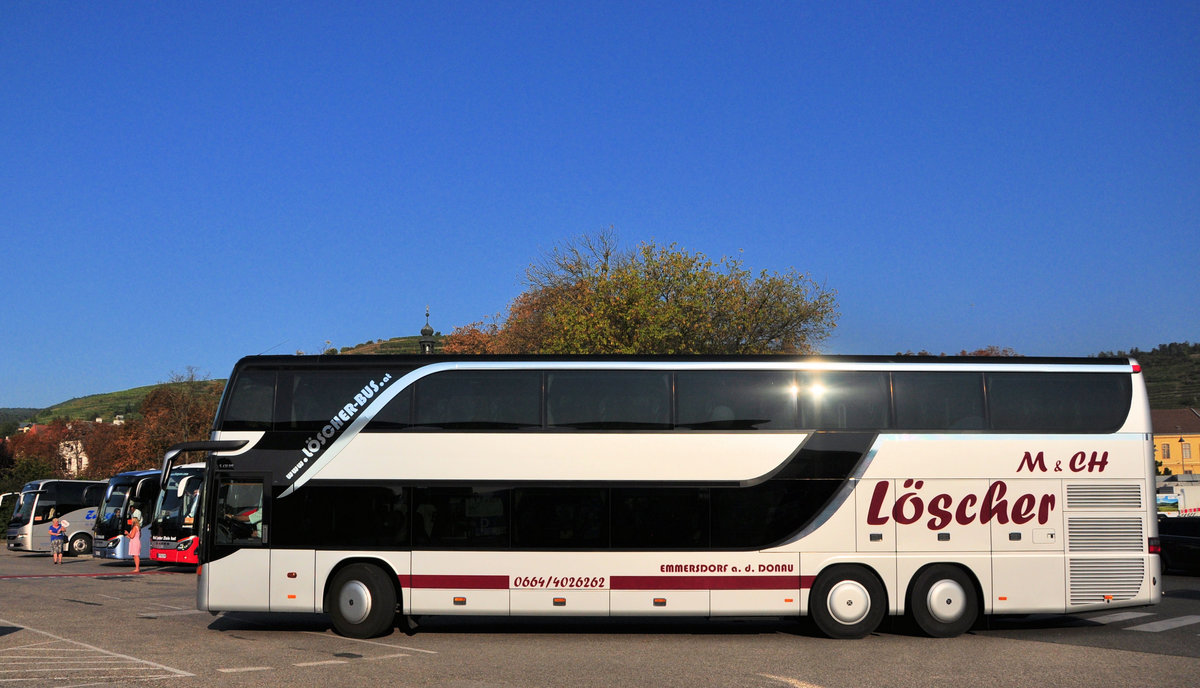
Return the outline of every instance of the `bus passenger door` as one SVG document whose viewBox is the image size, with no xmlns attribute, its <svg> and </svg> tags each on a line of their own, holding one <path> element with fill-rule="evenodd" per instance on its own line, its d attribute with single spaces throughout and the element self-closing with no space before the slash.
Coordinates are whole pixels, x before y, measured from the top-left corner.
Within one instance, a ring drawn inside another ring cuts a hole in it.
<svg viewBox="0 0 1200 688">
<path fill-rule="evenodd" d="M 212 537 L 211 556 L 203 565 L 202 581 L 206 588 L 200 595 L 207 594 L 207 605 L 200 607 L 213 611 L 232 609 L 252 611 L 269 611 L 270 565 L 268 504 L 264 499 L 264 477 L 218 474 L 215 478 L 212 517 L 206 527 L 206 536 Z"/>
</svg>

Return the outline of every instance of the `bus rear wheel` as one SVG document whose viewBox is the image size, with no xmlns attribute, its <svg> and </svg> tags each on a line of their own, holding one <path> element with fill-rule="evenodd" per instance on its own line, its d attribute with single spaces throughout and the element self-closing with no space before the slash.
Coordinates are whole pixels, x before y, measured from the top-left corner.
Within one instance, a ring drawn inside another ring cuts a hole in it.
<svg viewBox="0 0 1200 688">
<path fill-rule="evenodd" d="M 961 569 L 955 566 L 938 564 L 921 571 L 913 582 L 910 600 L 911 615 L 920 629 L 931 637 L 955 637 L 969 630 L 978 618 L 979 607 L 976 589 L 969 576 Z"/>
<path fill-rule="evenodd" d="M 66 552 L 71 556 L 85 555 L 92 552 L 92 541 L 90 537 L 84 534 L 80 533 L 71 538 L 66 548 Z"/>
<path fill-rule="evenodd" d="M 352 564 L 339 571 L 332 580 L 326 602 L 326 607 L 336 632 L 347 637 L 362 639 L 380 636 L 390 629 L 395 620 L 397 599 L 395 588 L 388 575 L 378 567 L 370 564 Z"/>
<path fill-rule="evenodd" d="M 809 602 L 810 614 L 818 628 L 830 638 L 847 639 L 861 638 L 870 634 L 878 627 L 886 612 L 886 594 L 882 585 L 872 572 L 860 566 L 848 565 L 839 565 L 823 571 L 818 577 L 810 592 Z"/>
</svg>

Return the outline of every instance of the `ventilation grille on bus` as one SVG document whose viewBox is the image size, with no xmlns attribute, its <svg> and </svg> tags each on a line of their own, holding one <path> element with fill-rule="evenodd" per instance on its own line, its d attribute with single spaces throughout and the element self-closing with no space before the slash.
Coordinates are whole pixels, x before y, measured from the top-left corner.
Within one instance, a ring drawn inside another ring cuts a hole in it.
<svg viewBox="0 0 1200 688">
<path fill-rule="evenodd" d="M 1128 600 L 1134 598 L 1141 589 L 1145 574 L 1143 559 L 1068 559 L 1069 575 L 1070 605 L 1083 605 Z"/>
<path fill-rule="evenodd" d="M 1068 509 L 1141 509 L 1143 506 L 1141 484 L 1110 485 L 1081 484 L 1067 484 L 1066 489 Z"/>
<path fill-rule="evenodd" d="M 1142 519 L 1137 517 L 1067 517 L 1068 552 L 1132 551 L 1144 552 L 1146 544 Z"/>
</svg>

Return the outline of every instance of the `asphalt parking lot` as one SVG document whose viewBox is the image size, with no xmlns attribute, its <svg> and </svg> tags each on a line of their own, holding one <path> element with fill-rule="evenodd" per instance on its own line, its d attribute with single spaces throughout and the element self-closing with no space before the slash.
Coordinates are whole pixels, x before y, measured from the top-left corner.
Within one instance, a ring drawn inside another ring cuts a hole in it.
<svg viewBox="0 0 1200 688">
<path fill-rule="evenodd" d="M 956 639 L 921 638 L 899 620 L 861 641 L 834 641 L 821 637 L 806 620 L 662 620 L 455 618 L 426 619 L 412 635 L 399 630 L 378 639 L 356 640 L 338 637 L 321 614 L 226 613 L 215 616 L 195 610 L 195 575 L 190 567 L 147 568 L 135 576 L 129 564 L 78 557 L 56 568 L 48 556 L 2 552 L 0 566 L 0 686 L 86 686 L 168 682 L 172 686 L 400 685 L 405 686 L 725 686 L 825 688 L 871 685 L 957 687 L 969 682 L 1000 686 L 1194 685 L 1200 670 L 1200 577 L 1169 576 L 1167 601 L 1156 607 L 1072 615 L 1001 618 Z"/>
</svg>

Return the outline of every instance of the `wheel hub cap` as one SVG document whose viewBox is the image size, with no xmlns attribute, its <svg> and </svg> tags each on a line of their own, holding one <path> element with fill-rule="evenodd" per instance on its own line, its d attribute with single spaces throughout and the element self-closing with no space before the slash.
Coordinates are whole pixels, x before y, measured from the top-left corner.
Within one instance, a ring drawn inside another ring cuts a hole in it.
<svg viewBox="0 0 1200 688">
<path fill-rule="evenodd" d="M 348 581 L 339 592 L 337 602 L 340 614 L 348 621 L 353 624 L 361 623 L 371 612 L 371 595 L 367 587 L 361 581 Z"/>
<path fill-rule="evenodd" d="M 938 581 L 931 586 L 926 602 L 930 614 L 937 620 L 944 623 L 954 622 L 962 617 L 966 609 L 967 592 L 954 580 L 944 579 Z"/>
<path fill-rule="evenodd" d="M 853 625 L 860 622 L 867 617 L 870 611 L 870 596 L 865 587 L 855 581 L 848 580 L 839 582 L 832 587 L 827 598 L 827 608 L 834 619 L 840 623 L 847 625 Z"/>
</svg>

